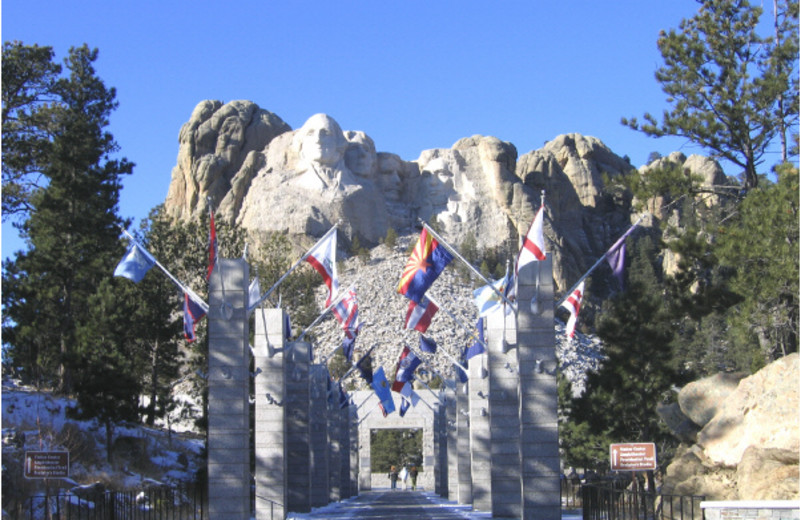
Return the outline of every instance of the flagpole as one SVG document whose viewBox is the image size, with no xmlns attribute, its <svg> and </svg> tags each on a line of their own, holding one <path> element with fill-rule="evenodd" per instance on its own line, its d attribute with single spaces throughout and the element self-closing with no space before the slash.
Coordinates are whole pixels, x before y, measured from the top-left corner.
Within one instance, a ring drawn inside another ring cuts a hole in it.
<svg viewBox="0 0 800 520">
<path fill-rule="evenodd" d="M 344 291 L 340 291 L 338 295 L 324 311 L 301 333 L 295 341 L 301 341 L 305 334 L 325 317 L 329 311 L 345 297 L 355 286 L 355 282 Z"/>
<path fill-rule="evenodd" d="M 500 296 L 502 300 L 509 304 L 516 312 L 516 307 L 513 302 L 507 299 L 505 295 L 501 293 L 498 289 L 494 287 L 491 281 L 487 278 L 461 255 L 451 246 L 423 220 L 419 219 L 423 226 L 438 242 L 457 258 L 465 264 L 470 270 L 484 281 Z"/>
<path fill-rule="evenodd" d="M 174 276 L 145 248 L 124 228 L 120 227 L 124 234 L 128 236 L 154 263 L 157 266 L 182 290 L 186 293 L 207 313 L 209 309 L 208 304 L 192 290 L 183 284 Z"/>
<path fill-rule="evenodd" d="M 487 344 L 475 335 L 472 328 L 466 325 L 458 319 L 455 315 L 445 308 L 432 297 L 430 293 L 426 293 L 426 297 L 439 308 L 445 311 L 456 323 L 467 331 L 471 333 L 472 337 L 484 346 L 488 352 L 489 349 Z M 467 371 L 464 367 L 459 364 L 460 367 L 466 371 Z"/>
<path fill-rule="evenodd" d="M 555 307 L 556 309 L 563 305 L 576 288 L 606 259 L 606 253 L 595 262 L 584 275 L 580 277 L 576 283 L 567 291 L 562 299 Z M 647 214 L 645 213 L 632 225 L 628 229 L 607 251 L 611 251 L 620 246 L 638 225 Z"/>
<path fill-rule="evenodd" d="M 345 374 L 340 377 L 338 381 L 340 382 L 347 378 L 353 372 L 358 369 L 358 364 L 370 354 L 377 346 L 377 344 L 375 344 L 365 353 L 357 363 L 353 364 L 349 370 Z"/>
<path fill-rule="evenodd" d="M 439 372 L 426 360 L 422 357 L 416 353 L 416 351 L 412 347 L 408 347 L 410 352 L 414 354 L 429 370 L 442 379 L 443 383 L 447 381 L 443 375 Z M 433 392 L 433 390 L 426 384 L 420 380 L 420 382 Z M 395 375 L 395 381 L 396 379 L 396 373 Z"/>
<path fill-rule="evenodd" d="M 298 260 L 293 264 L 285 274 L 281 276 L 275 284 L 268 290 L 253 304 L 248 307 L 248 312 L 250 312 L 268 298 L 272 293 L 309 255 L 309 252 L 315 248 L 320 243 L 328 237 L 331 233 L 336 231 L 338 224 L 337 223 L 322 237 Z"/>
</svg>

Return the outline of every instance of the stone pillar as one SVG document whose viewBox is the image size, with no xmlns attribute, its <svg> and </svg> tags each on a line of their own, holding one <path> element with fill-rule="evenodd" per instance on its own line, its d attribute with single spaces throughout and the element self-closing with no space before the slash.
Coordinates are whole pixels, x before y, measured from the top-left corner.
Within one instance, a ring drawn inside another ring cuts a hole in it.
<svg viewBox="0 0 800 520">
<path fill-rule="evenodd" d="M 491 449 L 491 438 L 488 401 L 485 397 L 489 392 L 489 379 L 486 354 L 481 354 L 473 357 L 469 360 L 468 410 L 470 426 L 470 444 L 473 508 L 479 511 L 492 511 Z"/>
<path fill-rule="evenodd" d="M 437 408 L 438 424 L 437 430 L 440 441 L 439 455 L 438 459 L 440 488 L 439 495 L 446 498 L 448 494 L 448 478 L 449 474 L 448 467 L 448 446 L 447 423 L 447 417 L 445 392 L 441 391 L 438 393 L 439 405 Z"/>
<path fill-rule="evenodd" d="M 338 392 L 331 392 L 328 397 L 328 407 L 327 414 L 328 420 L 329 468 L 329 502 L 337 502 L 342 499 L 341 490 L 341 416 L 338 403 Z"/>
<path fill-rule="evenodd" d="M 488 355 L 489 387 L 488 397 L 484 400 L 489 402 L 491 437 L 491 468 L 492 510 L 493 516 L 503 518 L 521 518 L 520 428 L 519 423 L 519 374 L 516 349 L 510 349 L 516 342 L 514 314 L 505 315 L 502 310 L 489 314 L 486 325 L 486 341 L 489 347 Z"/>
<path fill-rule="evenodd" d="M 447 439 L 447 455 L 446 459 L 447 477 L 446 498 L 455 502 L 458 498 L 458 486 L 459 482 L 458 467 L 458 431 L 456 419 L 457 410 L 456 393 L 455 387 L 448 387 L 444 393 L 446 414 L 445 419 L 445 427 Z"/>
<path fill-rule="evenodd" d="M 246 520 L 250 517 L 250 489 L 251 479 L 250 468 L 249 413 L 249 333 L 247 303 L 249 268 L 246 262 L 240 259 L 220 259 L 210 278 L 208 322 L 209 331 L 208 382 L 208 480 L 209 516 L 219 519 Z"/>
<path fill-rule="evenodd" d="M 472 490 L 470 436 L 469 405 L 467 391 L 468 393 L 468 383 L 457 383 L 456 396 L 456 405 L 457 409 L 455 415 L 457 430 L 457 439 L 458 457 L 457 461 L 458 481 L 458 493 L 457 500 L 459 504 L 469 504 L 473 503 Z"/>
<path fill-rule="evenodd" d="M 423 472 L 418 474 L 418 485 L 428 490 L 434 490 L 436 485 L 435 474 L 436 459 L 435 452 L 435 442 L 434 413 L 432 413 L 423 422 Z M 433 402 L 432 393 L 422 393 L 423 398 L 433 407 L 435 403 Z M 430 411 L 435 412 L 435 407 Z"/>
<path fill-rule="evenodd" d="M 338 395 L 337 397 L 337 407 L 339 407 L 340 425 L 340 451 L 341 467 L 340 474 L 341 500 L 352 496 L 350 489 L 350 420 L 349 406 L 343 406 L 338 403 Z"/>
<path fill-rule="evenodd" d="M 310 373 L 311 385 L 310 417 L 309 417 L 311 441 L 310 446 L 311 450 L 310 459 L 311 496 L 310 500 L 311 508 L 325 506 L 328 502 L 328 466 L 327 397 L 328 371 L 326 365 L 312 365 Z"/>
<path fill-rule="evenodd" d="M 357 410 L 351 393 L 350 398 L 350 404 L 348 407 L 350 430 L 350 464 L 349 468 L 350 474 L 351 496 L 356 496 L 359 492 L 359 434 Z"/>
<path fill-rule="evenodd" d="M 552 258 L 540 262 L 534 262 L 523 267 L 519 273 L 518 306 L 518 351 L 520 371 L 520 415 L 522 494 L 523 519 L 556 520 L 561 519 L 560 494 L 560 463 L 558 447 L 557 386 L 556 377 L 557 362 L 555 350 L 553 281 L 552 272 Z M 537 272 L 539 277 L 538 292 L 539 314 L 532 313 L 531 300 L 537 292 L 536 280 Z"/>
<path fill-rule="evenodd" d="M 357 400 L 358 434 L 359 444 L 358 448 L 359 458 L 359 465 L 358 474 L 360 491 L 368 491 L 372 489 L 371 484 L 371 429 L 369 428 L 366 416 L 370 412 L 370 408 L 376 399 L 370 391 L 359 392 L 356 398 Z"/>
<path fill-rule="evenodd" d="M 286 425 L 284 411 L 285 382 L 284 376 L 286 321 L 284 312 L 280 309 L 255 309 L 255 367 L 258 374 L 255 379 L 255 448 L 256 520 L 285 519 L 287 498 L 286 475 Z"/>
<path fill-rule="evenodd" d="M 434 477 L 434 492 L 438 495 L 442 496 L 442 475 L 443 471 L 442 464 L 442 452 L 446 450 L 446 446 L 443 445 L 441 431 L 441 407 L 439 403 L 434 401 L 433 406 L 434 407 L 432 425 L 433 435 L 434 463 L 432 468 Z"/>
<path fill-rule="evenodd" d="M 286 414 L 287 438 L 287 479 L 288 493 L 287 510 L 293 512 L 310 512 L 310 444 L 309 411 L 310 396 L 309 387 L 309 375 L 311 344 L 306 342 L 295 342 L 290 344 L 286 356 L 285 372 L 286 390 L 284 401 Z"/>
</svg>

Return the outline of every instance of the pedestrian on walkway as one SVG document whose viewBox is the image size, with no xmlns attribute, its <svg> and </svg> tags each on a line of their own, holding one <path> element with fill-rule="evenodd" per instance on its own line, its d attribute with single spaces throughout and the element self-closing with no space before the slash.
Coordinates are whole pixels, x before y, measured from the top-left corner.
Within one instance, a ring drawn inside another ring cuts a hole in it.
<svg viewBox="0 0 800 520">
<path fill-rule="evenodd" d="M 396 468 L 396 466 L 392 465 L 390 469 L 389 476 L 388 474 L 391 484 L 391 489 L 394 490 L 397 488 L 398 472 Z"/>
<path fill-rule="evenodd" d="M 417 468 L 415 465 L 410 468 L 409 474 L 411 481 L 412 490 L 416 490 L 416 484 L 418 472 Z"/>
<path fill-rule="evenodd" d="M 399 474 L 400 481 L 401 479 L 403 483 L 403 489 L 404 491 L 408 489 L 408 483 L 409 471 L 408 469 L 405 465 L 401 470 Z"/>
</svg>

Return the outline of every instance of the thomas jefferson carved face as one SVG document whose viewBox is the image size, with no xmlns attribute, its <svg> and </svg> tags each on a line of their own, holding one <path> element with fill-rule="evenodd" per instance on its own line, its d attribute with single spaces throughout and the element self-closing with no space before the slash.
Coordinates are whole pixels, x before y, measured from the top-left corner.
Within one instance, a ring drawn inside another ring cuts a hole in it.
<svg viewBox="0 0 800 520">
<path fill-rule="evenodd" d="M 307 120 L 299 131 L 298 136 L 300 140 L 300 157 L 310 163 L 316 163 L 326 166 L 332 166 L 342 159 L 346 143 L 341 128 L 332 118 L 324 114 L 316 114 Z"/>
<path fill-rule="evenodd" d="M 361 177 L 370 178 L 374 176 L 377 160 L 375 146 L 372 140 L 362 132 L 358 131 L 347 131 L 345 134 L 348 144 L 345 154 L 345 163 L 352 172 Z"/>
</svg>

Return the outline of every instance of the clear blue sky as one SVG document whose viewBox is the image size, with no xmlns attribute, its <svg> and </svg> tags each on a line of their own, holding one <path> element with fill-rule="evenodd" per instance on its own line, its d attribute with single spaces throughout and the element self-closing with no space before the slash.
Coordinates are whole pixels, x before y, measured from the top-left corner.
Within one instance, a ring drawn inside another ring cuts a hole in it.
<svg viewBox="0 0 800 520">
<path fill-rule="evenodd" d="M 136 163 L 134 173 L 125 179 L 120 203 L 120 215 L 139 220 L 165 198 L 178 151 L 178 133 L 199 101 L 249 99 L 298 129 L 310 115 L 323 111 L 338 121 L 344 130 L 362 130 L 372 137 L 378 150 L 396 153 L 407 160 L 415 160 L 424 149 L 450 147 L 460 138 L 476 134 L 491 135 L 514 144 L 521 156 L 561 134 L 575 132 L 600 138 L 615 154 L 629 156 L 636 167 L 644 163 L 651 152 L 703 153 L 698 148 L 678 138 L 654 139 L 620 125 L 620 118 L 652 113 L 660 115 L 667 104 L 653 73 L 662 62 L 655 43 L 660 30 L 678 27 L 680 20 L 693 16 L 699 5 L 693 0 L 637 0 L 507 1 L 310 1 L 272 0 L 221 2 L 204 1 L 8 0 L 2 1 L 2 40 L 52 46 L 60 62 L 70 47 L 85 43 L 100 50 L 96 70 L 107 86 L 116 87 L 119 104 L 109 127 L 121 148 L 121 155 Z M 23 246 L 9 225 L 3 224 L 2 253 L 4 258 Z"/>
</svg>

